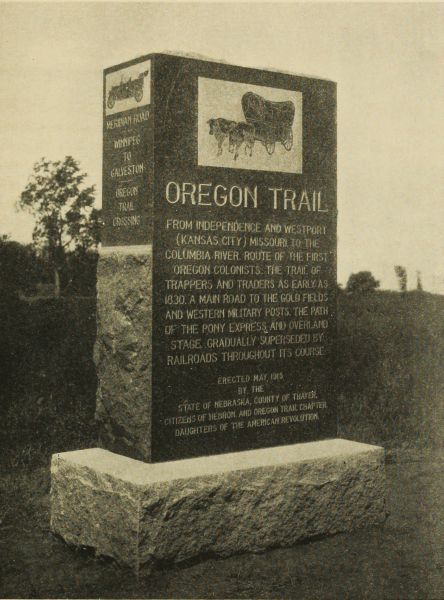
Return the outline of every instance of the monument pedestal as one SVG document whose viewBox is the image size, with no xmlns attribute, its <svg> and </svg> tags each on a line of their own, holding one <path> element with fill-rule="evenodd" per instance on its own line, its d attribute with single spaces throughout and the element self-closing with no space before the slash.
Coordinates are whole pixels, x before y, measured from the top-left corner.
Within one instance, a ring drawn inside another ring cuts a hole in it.
<svg viewBox="0 0 444 600">
<path fill-rule="evenodd" d="M 306 443 L 153 464 L 148 464 L 98 448 L 55 454 L 52 459 L 51 508 L 51 530 L 70 543 L 94 548 L 97 554 L 109 556 L 137 571 L 142 567 L 149 567 L 158 561 L 178 562 L 206 555 L 227 556 L 241 552 L 260 552 L 272 547 L 285 547 L 314 536 L 333 534 L 383 522 L 386 516 L 385 493 L 384 450 L 380 447 L 339 439 L 332 439 Z"/>
</svg>

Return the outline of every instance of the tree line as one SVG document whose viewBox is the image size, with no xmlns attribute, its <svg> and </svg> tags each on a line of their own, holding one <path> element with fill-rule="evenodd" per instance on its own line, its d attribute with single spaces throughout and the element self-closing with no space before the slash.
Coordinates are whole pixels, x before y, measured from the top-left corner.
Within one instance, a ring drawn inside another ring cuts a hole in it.
<svg viewBox="0 0 444 600">
<path fill-rule="evenodd" d="M 370 271 L 361 271 L 357 273 L 351 274 L 346 284 L 345 291 L 349 293 L 367 293 L 376 291 L 380 286 L 380 282 L 374 277 Z M 395 265 L 394 269 L 398 282 L 398 287 L 400 292 L 403 293 L 407 292 L 407 283 L 408 279 L 407 274 L 407 269 L 400 265 Z M 422 279 L 421 278 L 421 271 L 416 271 L 416 291 L 423 291 Z"/>
<path fill-rule="evenodd" d="M 20 293 L 29 294 L 35 291 L 36 286 L 47 286 L 53 289 L 53 295 L 58 296 L 62 294 L 87 296 L 95 293 L 95 269 L 97 261 L 97 247 L 100 240 L 100 211 L 94 208 L 95 186 L 86 185 L 87 174 L 81 171 L 78 163 L 72 156 L 68 156 L 62 161 L 52 161 L 42 158 L 35 164 L 26 186 L 17 203 L 17 209 L 29 212 L 33 217 L 35 223 L 32 238 L 32 244 L 23 245 L 11 240 L 6 235 L 0 236 L 0 263 L 2 271 L 2 292 L 8 294 Z"/>
<path fill-rule="evenodd" d="M 97 260 L 97 249 L 100 239 L 100 211 L 94 208 L 95 186 L 86 185 L 87 174 L 82 172 L 77 161 L 68 155 L 63 161 L 52 161 L 42 158 L 35 164 L 28 182 L 17 203 L 17 209 L 29 212 L 35 220 L 32 244 L 23 245 L 11 240 L 6 235 L 0 236 L 1 291 L 8 293 L 33 293 L 36 287 L 46 285 L 52 289 L 52 295 L 76 295 L 89 296 L 95 294 L 95 276 Z M 378 290 L 380 283 L 369 270 L 350 274 L 345 289 L 347 293 L 369 293 Z M 394 269 L 398 280 L 399 291 L 403 293 L 407 291 L 407 270 L 402 265 L 395 265 Z M 416 271 L 416 289 L 422 291 L 421 273 Z"/>
</svg>

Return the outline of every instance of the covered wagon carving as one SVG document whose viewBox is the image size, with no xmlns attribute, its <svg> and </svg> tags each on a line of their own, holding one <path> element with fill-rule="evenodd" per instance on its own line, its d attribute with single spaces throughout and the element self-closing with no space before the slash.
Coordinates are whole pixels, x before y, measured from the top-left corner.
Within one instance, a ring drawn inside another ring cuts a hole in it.
<svg viewBox="0 0 444 600">
<path fill-rule="evenodd" d="M 263 144 L 270 155 L 274 153 L 276 143 L 280 142 L 288 152 L 293 147 L 293 135 L 292 130 L 295 113 L 295 106 L 292 101 L 276 102 L 267 100 L 258 94 L 252 92 L 248 92 L 242 96 L 242 107 L 246 122 L 254 126 L 254 138 Z"/>
<path fill-rule="evenodd" d="M 245 144 L 245 154 L 252 156 L 254 144 L 257 140 L 263 145 L 269 155 L 273 155 L 277 143 L 281 143 L 285 150 L 290 151 L 293 146 L 293 126 L 295 114 L 295 104 L 291 101 L 283 101 L 277 102 L 267 100 L 259 94 L 252 92 L 247 92 L 242 96 L 241 103 L 245 121 L 238 122 L 221 117 L 213 118 L 208 121 L 210 135 L 214 135 L 218 143 L 217 156 L 221 155 L 224 142 L 228 137 L 228 148 L 230 152 L 234 152 L 234 160 L 238 157 L 240 147 Z"/>
</svg>

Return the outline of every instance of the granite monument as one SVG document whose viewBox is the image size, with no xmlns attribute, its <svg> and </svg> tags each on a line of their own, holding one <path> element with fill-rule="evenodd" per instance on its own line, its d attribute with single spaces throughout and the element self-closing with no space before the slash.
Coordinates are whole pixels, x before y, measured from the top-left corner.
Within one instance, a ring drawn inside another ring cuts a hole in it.
<svg viewBox="0 0 444 600">
<path fill-rule="evenodd" d="M 97 409 L 101 448 L 53 455 L 51 528 L 71 543 L 88 545 L 136 569 L 159 560 L 184 560 L 208 552 L 224 556 L 244 550 L 254 551 L 384 520 L 385 512 L 383 449 L 336 438 L 335 342 L 336 338 L 336 84 L 332 81 L 163 54 L 152 54 L 105 70 L 103 104 L 103 237 L 98 269 L 98 330 L 95 357 L 98 376 Z"/>
</svg>

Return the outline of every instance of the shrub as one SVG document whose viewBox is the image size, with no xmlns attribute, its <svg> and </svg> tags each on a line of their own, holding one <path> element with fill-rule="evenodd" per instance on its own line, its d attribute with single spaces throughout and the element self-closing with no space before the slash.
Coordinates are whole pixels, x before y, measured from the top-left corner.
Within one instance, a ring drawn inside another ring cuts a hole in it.
<svg viewBox="0 0 444 600">
<path fill-rule="evenodd" d="M 360 292 L 361 293 L 366 293 L 375 291 L 380 286 L 380 282 L 375 279 L 372 274 L 368 271 L 361 271 L 355 274 L 351 274 L 348 280 L 346 287 L 346 291 L 350 293 Z"/>
</svg>

